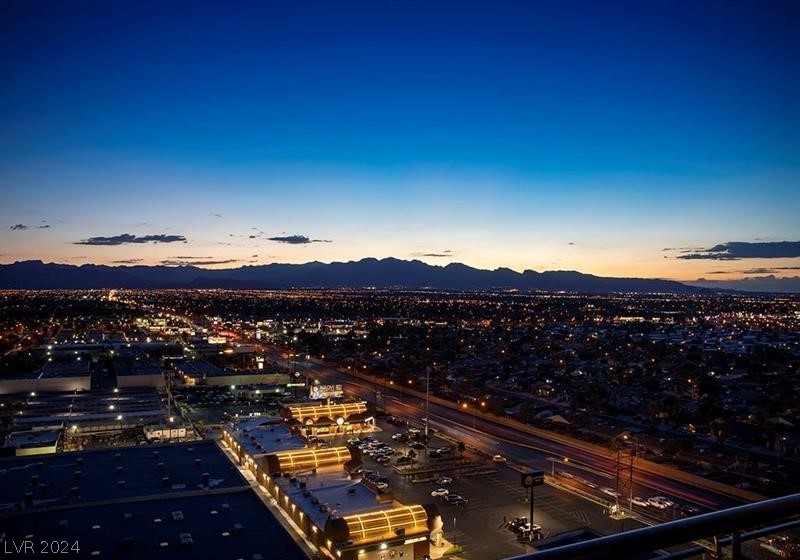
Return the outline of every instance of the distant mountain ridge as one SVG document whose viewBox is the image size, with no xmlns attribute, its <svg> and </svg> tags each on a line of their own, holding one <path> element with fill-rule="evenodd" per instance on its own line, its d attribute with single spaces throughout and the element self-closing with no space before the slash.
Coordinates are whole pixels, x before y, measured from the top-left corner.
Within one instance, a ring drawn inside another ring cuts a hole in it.
<svg viewBox="0 0 800 560">
<path fill-rule="evenodd" d="M 601 277 L 574 271 L 559 271 L 537 272 L 529 269 L 521 273 L 505 268 L 490 270 L 477 269 L 460 263 L 452 263 L 445 266 L 432 265 L 416 260 L 403 260 L 389 257 L 383 259 L 365 258 L 358 261 L 323 263 L 316 261 L 303 264 L 272 264 L 213 270 L 190 266 L 135 266 L 77 265 L 23 261 L 0 266 L 0 288 L 7 289 L 184 288 L 274 289 L 281 288 L 433 288 L 453 290 L 516 289 L 526 291 L 563 291 L 583 293 L 629 292 L 690 294 L 707 292 L 703 289 L 670 280 Z"/>
</svg>

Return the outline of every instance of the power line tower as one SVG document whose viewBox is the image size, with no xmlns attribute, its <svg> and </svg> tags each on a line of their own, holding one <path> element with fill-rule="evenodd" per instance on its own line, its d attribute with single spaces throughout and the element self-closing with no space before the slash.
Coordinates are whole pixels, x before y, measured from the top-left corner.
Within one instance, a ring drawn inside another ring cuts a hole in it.
<svg viewBox="0 0 800 560">
<path fill-rule="evenodd" d="M 636 447 L 623 445 L 617 449 L 616 470 L 616 503 L 615 514 L 622 516 L 625 510 L 632 511 L 633 485 L 634 459 L 636 454 Z"/>
</svg>

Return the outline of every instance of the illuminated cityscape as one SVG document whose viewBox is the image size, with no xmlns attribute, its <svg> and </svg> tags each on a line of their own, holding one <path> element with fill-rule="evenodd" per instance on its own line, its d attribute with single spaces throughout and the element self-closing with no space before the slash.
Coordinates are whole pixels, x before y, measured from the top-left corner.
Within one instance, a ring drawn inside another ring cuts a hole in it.
<svg viewBox="0 0 800 560">
<path fill-rule="evenodd" d="M 0 546 L 7 557 L 369 560 L 800 559 L 800 82 L 800 7 L 794 1 L 605 2 L 249 2 L 33 3 L 13 0 L 2 7 L 0 46 L 0 445 Z"/>
</svg>

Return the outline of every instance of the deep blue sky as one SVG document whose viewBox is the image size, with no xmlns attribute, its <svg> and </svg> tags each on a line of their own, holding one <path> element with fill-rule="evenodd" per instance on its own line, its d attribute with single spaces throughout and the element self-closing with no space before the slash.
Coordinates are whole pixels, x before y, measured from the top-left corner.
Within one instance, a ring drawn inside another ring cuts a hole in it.
<svg viewBox="0 0 800 560">
<path fill-rule="evenodd" d="M 426 257 L 432 262 L 458 260 L 486 267 L 573 268 L 603 273 L 690 277 L 703 274 L 703 263 L 664 257 L 663 247 L 708 247 L 728 241 L 800 239 L 800 71 L 800 4 L 796 2 L 650 1 L 623 2 L 571 1 L 489 2 L 4 2 L 0 8 L 0 187 L 6 195 L 3 241 L 2 261 L 30 257 L 77 262 L 109 262 L 117 258 L 168 258 L 175 246 L 86 247 L 71 243 L 99 235 L 177 233 L 189 239 L 180 254 L 265 262 L 450 253 L 451 257 Z M 282 234 L 300 234 L 333 242 L 294 246 L 264 239 Z M 18 223 L 29 229 L 7 230 Z"/>
</svg>

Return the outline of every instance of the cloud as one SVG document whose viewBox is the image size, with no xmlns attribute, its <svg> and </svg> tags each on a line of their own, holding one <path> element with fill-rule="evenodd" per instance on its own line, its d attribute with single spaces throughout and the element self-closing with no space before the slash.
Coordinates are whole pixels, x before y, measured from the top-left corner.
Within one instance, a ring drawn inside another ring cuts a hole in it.
<svg viewBox="0 0 800 560">
<path fill-rule="evenodd" d="M 211 215 L 217 218 L 222 218 L 222 214 L 216 213 L 214 213 Z"/>
<path fill-rule="evenodd" d="M 171 259 L 191 260 L 194 259 L 212 259 L 215 257 L 209 256 L 172 256 Z"/>
<path fill-rule="evenodd" d="M 281 243 L 288 244 L 297 245 L 301 245 L 313 243 L 332 243 L 332 240 L 315 239 L 311 239 L 304 235 L 291 235 L 287 236 L 277 236 L 268 238 L 268 240 Z"/>
<path fill-rule="evenodd" d="M 721 274 L 777 274 L 783 271 L 793 271 L 800 270 L 800 266 L 790 266 L 788 267 L 760 267 L 743 270 L 720 270 L 707 272 L 706 274 L 716 275 Z"/>
<path fill-rule="evenodd" d="M 170 259 L 168 260 L 162 260 L 159 264 L 167 266 L 208 266 L 226 264 L 231 264 L 239 262 L 239 259 L 213 260 L 174 260 Z"/>
<path fill-rule="evenodd" d="M 16 224 L 8 228 L 12 231 L 20 231 L 27 230 L 29 226 L 22 224 Z"/>
<path fill-rule="evenodd" d="M 112 264 L 135 264 L 143 261 L 145 259 L 139 258 L 133 258 L 129 259 L 125 259 L 112 261 Z"/>
<path fill-rule="evenodd" d="M 434 252 L 426 253 L 418 252 L 420 253 L 412 253 L 411 256 L 416 257 L 428 257 L 436 259 L 442 259 L 454 256 L 452 249 L 446 249 L 439 253 Z"/>
<path fill-rule="evenodd" d="M 440 252 L 420 252 L 412 253 L 412 256 L 417 257 L 441 258 L 445 258 L 454 256 L 453 250 L 448 249 Z"/>
<path fill-rule="evenodd" d="M 127 244 L 162 243 L 187 242 L 186 238 L 181 235 L 175 235 L 157 234 L 141 236 L 126 233 L 108 237 L 92 237 L 73 243 L 79 245 L 112 246 Z"/>
<path fill-rule="evenodd" d="M 44 225 L 37 226 L 37 229 L 48 229 L 52 227 L 48 224 L 44 224 Z"/>
<path fill-rule="evenodd" d="M 699 259 L 720 260 L 736 260 L 756 258 L 793 258 L 800 257 L 800 241 L 781 241 L 777 242 L 730 242 L 719 244 L 707 249 L 701 249 L 697 251 L 677 256 L 678 259 L 693 260 Z"/>
<path fill-rule="evenodd" d="M 689 284 L 706 288 L 735 290 L 757 292 L 800 293 L 800 276 L 782 278 L 778 278 L 773 275 L 748 277 L 735 280 L 709 280 L 701 278 L 694 282 L 689 282 Z"/>
</svg>

